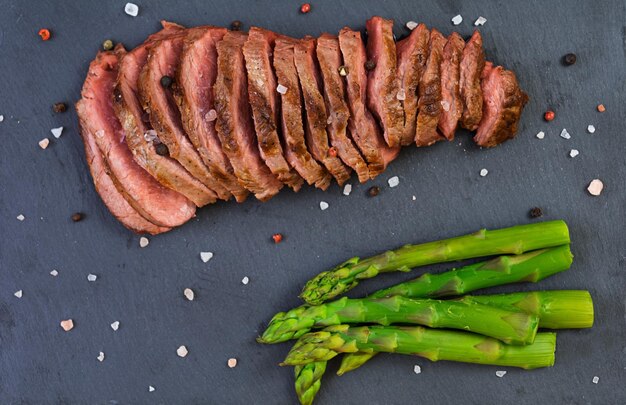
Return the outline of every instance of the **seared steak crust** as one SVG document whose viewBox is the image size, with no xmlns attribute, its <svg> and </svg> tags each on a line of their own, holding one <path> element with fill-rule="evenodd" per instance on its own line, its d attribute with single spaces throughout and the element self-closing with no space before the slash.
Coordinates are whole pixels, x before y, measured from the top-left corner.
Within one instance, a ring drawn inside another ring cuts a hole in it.
<svg viewBox="0 0 626 405">
<path fill-rule="evenodd" d="M 459 87 L 460 79 L 460 64 L 465 43 L 459 34 L 455 32 L 449 36 L 443 51 L 443 56 L 441 66 L 442 96 L 442 109 L 438 127 L 443 135 L 449 140 L 453 139 L 460 118 L 463 112 L 463 103 L 461 99 Z"/>
<path fill-rule="evenodd" d="M 481 77 L 485 64 L 485 58 L 482 37 L 479 31 L 476 30 L 470 39 L 465 45 L 460 66 L 460 93 L 464 104 L 464 108 L 461 120 L 461 125 L 465 128 L 471 131 L 476 130 L 482 117 L 483 97 L 481 86 Z"/>
</svg>

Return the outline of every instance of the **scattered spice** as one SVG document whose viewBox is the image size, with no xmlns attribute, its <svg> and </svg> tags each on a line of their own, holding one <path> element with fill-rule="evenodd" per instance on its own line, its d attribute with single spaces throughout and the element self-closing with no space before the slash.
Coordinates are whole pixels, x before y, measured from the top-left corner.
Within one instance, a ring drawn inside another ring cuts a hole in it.
<svg viewBox="0 0 626 405">
<path fill-rule="evenodd" d="M 183 293 L 185 297 L 188 301 L 193 301 L 195 296 L 195 295 L 193 290 L 189 288 L 185 288 Z"/>
<path fill-rule="evenodd" d="M 529 214 L 530 218 L 534 218 L 532 219 L 538 218 L 543 216 L 543 212 L 541 208 L 539 207 L 534 207 L 530 210 Z"/>
<path fill-rule="evenodd" d="M 272 236 L 273 241 L 277 244 L 283 241 L 283 235 L 281 233 L 277 233 Z"/>
<path fill-rule="evenodd" d="M 90 274 L 87 276 L 87 280 L 90 282 L 95 282 L 97 280 L 97 276 L 93 274 Z"/>
<path fill-rule="evenodd" d="M 595 126 L 593 125 L 588 125 L 587 130 L 590 134 L 593 134 L 595 131 Z"/>
<path fill-rule="evenodd" d="M 65 103 L 61 102 L 56 102 L 58 103 L 53 104 L 53 111 L 56 113 L 62 113 L 66 111 L 67 110 L 67 106 Z"/>
<path fill-rule="evenodd" d="M 286 93 L 288 89 L 287 87 L 281 84 L 278 84 L 276 89 L 278 93 L 285 95 Z"/>
<path fill-rule="evenodd" d="M 605 112 L 606 110 L 605 106 L 603 104 L 599 104 L 597 107 L 597 111 L 600 112 Z"/>
<path fill-rule="evenodd" d="M 110 324 L 110 327 L 114 330 L 112 331 L 117 331 L 119 329 L 120 323 L 119 321 L 114 321 L 114 322 Z"/>
<path fill-rule="evenodd" d="M 130 16 L 135 17 L 138 15 L 139 9 L 139 8 L 136 4 L 132 3 L 127 3 L 125 6 L 124 10 L 126 14 Z"/>
<path fill-rule="evenodd" d="M 213 121 L 215 121 L 217 117 L 217 114 L 215 109 L 210 109 L 205 116 L 205 119 L 210 122 Z"/>
<path fill-rule="evenodd" d="M 79 222 L 84 218 L 84 214 L 80 212 L 76 212 L 71 216 L 71 220 L 74 222 Z"/>
<path fill-rule="evenodd" d="M 25 216 L 22 214 L 20 214 L 15 218 L 20 221 L 24 221 L 25 220 Z"/>
<path fill-rule="evenodd" d="M 418 26 L 418 23 L 414 21 L 409 21 L 406 23 L 406 27 L 410 30 L 412 31 L 413 30 Z"/>
<path fill-rule="evenodd" d="M 245 275 L 241 281 L 242 284 L 247 285 L 249 282 L 249 278 L 246 276 Z"/>
<path fill-rule="evenodd" d="M 143 248 L 147 247 L 149 244 L 149 239 L 145 237 L 141 237 L 139 243 L 140 247 Z"/>
<path fill-rule="evenodd" d="M 61 134 L 62 136 L 63 127 L 59 127 L 57 128 L 53 128 L 52 127 L 51 132 L 56 139 L 60 138 Z"/>
<path fill-rule="evenodd" d="M 592 380 L 592 381 L 594 384 L 598 384 L 599 380 L 599 377 L 598 376 L 594 376 Z"/>
<path fill-rule="evenodd" d="M 377 186 L 373 186 L 368 189 L 368 194 L 370 197 L 374 197 L 379 195 L 380 191 L 380 188 Z"/>
<path fill-rule="evenodd" d="M 536 136 L 539 139 L 544 139 L 545 135 L 546 134 L 542 131 L 541 131 L 537 133 Z"/>
<path fill-rule="evenodd" d="M 186 357 L 188 353 L 188 349 L 183 345 L 181 345 L 176 351 L 178 356 L 182 358 Z"/>
<path fill-rule="evenodd" d="M 311 10 L 311 5 L 308 3 L 303 3 L 300 8 L 300 12 L 303 14 L 306 14 L 310 12 Z"/>
<path fill-rule="evenodd" d="M 114 46 L 113 41 L 109 39 L 108 39 L 104 41 L 102 45 L 103 50 L 106 51 L 112 50 Z"/>
<path fill-rule="evenodd" d="M 545 121 L 551 122 L 550 121 L 554 120 L 555 116 L 555 112 L 550 110 L 549 110 L 545 112 L 544 117 Z"/>
<path fill-rule="evenodd" d="M 156 389 L 152 386 L 149 386 L 148 391 L 150 392 L 154 392 L 155 390 Z"/>
<path fill-rule="evenodd" d="M 463 20 L 462 16 L 461 15 L 457 15 L 451 19 L 452 22 L 454 26 L 461 24 L 461 23 Z"/>
<path fill-rule="evenodd" d="M 0 115 L 0 123 L 4 121 L 4 116 L 2 115 Z"/>
<path fill-rule="evenodd" d="M 99 354 L 97 358 L 98 361 L 103 362 L 105 358 L 105 354 L 103 352 L 99 352 Z"/>
<path fill-rule="evenodd" d="M 18 298 L 22 298 L 23 294 L 23 290 L 19 290 L 14 293 L 14 296 Z"/>
<path fill-rule="evenodd" d="M 400 181 L 399 180 L 398 176 L 394 176 L 388 179 L 388 183 L 389 187 L 393 188 L 394 187 L 398 186 Z"/>
<path fill-rule="evenodd" d="M 200 252 L 200 256 L 202 261 L 205 263 L 206 263 L 213 257 L 213 253 L 211 252 Z"/>
<path fill-rule="evenodd" d="M 68 320 L 63 320 L 60 322 L 60 326 L 61 326 L 63 330 L 67 332 L 73 329 L 74 326 L 73 321 L 72 319 L 66 319 Z"/>
<path fill-rule="evenodd" d="M 338 70 L 340 76 L 345 77 L 348 75 L 349 71 L 347 66 L 342 65 L 342 66 L 339 67 Z"/>
<path fill-rule="evenodd" d="M 481 169 L 480 173 L 479 173 L 481 177 L 484 177 L 488 175 L 489 171 L 485 168 L 484 168 L 482 169 Z"/>
<path fill-rule="evenodd" d="M 328 154 L 332 157 L 337 157 L 337 155 L 338 153 L 336 148 L 334 147 L 330 147 L 328 151 Z"/>
<path fill-rule="evenodd" d="M 349 196 L 352 190 L 352 185 L 350 184 L 346 184 L 343 189 L 343 195 L 348 196 Z"/>
<path fill-rule="evenodd" d="M 237 359 L 235 358 L 230 358 L 227 363 L 229 368 L 233 368 L 236 367 L 237 363 Z"/>
<path fill-rule="evenodd" d="M 160 143 L 155 146 L 155 151 L 158 155 L 163 156 L 169 156 L 169 150 L 168 148 L 165 144 L 161 143 Z"/>
<path fill-rule="evenodd" d="M 577 59 L 576 55 L 573 53 L 568 53 L 563 57 L 563 61 L 564 65 L 569 66 L 570 66 L 576 63 Z"/>
<path fill-rule="evenodd" d="M 47 29 L 43 28 L 38 31 L 38 35 L 40 36 L 43 41 L 47 41 L 50 39 L 51 35 L 50 31 Z"/>
<path fill-rule="evenodd" d="M 573 158 L 579 155 L 579 151 L 576 149 L 571 149 L 569 153 L 569 155 L 572 159 Z"/>
<path fill-rule="evenodd" d="M 421 374 L 421 367 L 418 365 L 414 365 L 414 369 L 413 370 L 415 374 Z"/>
<path fill-rule="evenodd" d="M 45 138 L 38 142 L 40 148 L 45 150 L 49 145 L 50 142 L 48 138 Z"/>
<path fill-rule="evenodd" d="M 241 30 L 242 26 L 243 25 L 241 21 L 237 20 L 235 20 L 231 22 L 230 29 L 233 31 L 237 31 Z"/>
<path fill-rule="evenodd" d="M 329 208 L 329 204 L 327 202 L 323 201 L 321 201 L 319 205 L 320 205 L 320 209 L 323 211 Z"/>
<path fill-rule="evenodd" d="M 571 136 L 565 128 L 561 131 L 560 135 L 562 138 L 567 139 L 571 139 Z"/>
<path fill-rule="evenodd" d="M 373 59 L 372 61 L 371 59 L 367 61 L 366 62 L 364 66 L 366 70 L 367 71 L 371 71 L 375 69 L 376 68 L 376 64 Z"/>
<path fill-rule="evenodd" d="M 474 23 L 475 26 L 480 26 L 484 25 L 487 21 L 487 19 L 481 16 L 479 16 L 477 20 Z"/>
<path fill-rule="evenodd" d="M 173 82 L 172 78 L 169 76 L 165 75 L 161 77 L 160 82 L 160 83 L 163 88 L 170 88 Z"/>
<path fill-rule="evenodd" d="M 54 269 L 50 272 L 50 275 L 54 277 L 58 276 L 58 271 Z"/>
<path fill-rule="evenodd" d="M 406 98 L 406 93 L 404 89 L 400 89 L 397 94 L 396 97 L 399 101 L 404 101 Z M 442 101 L 442 105 L 444 105 L 444 109 L 445 111 L 449 111 L 449 103 L 447 109 L 446 106 L 443 104 L 446 102 Z"/>
<path fill-rule="evenodd" d="M 593 179 L 590 183 L 587 189 L 590 194 L 594 196 L 598 196 L 600 195 L 602 191 L 604 186 L 602 181 L 598 179 Z"/>
<path fill-rule="evenodd" d="M 507 374 L 507 371 L 501 370 L 499 370 L 495 372 L 496 376 L 500 378 L 505 377 L 503 376 Z"/>
</svg>

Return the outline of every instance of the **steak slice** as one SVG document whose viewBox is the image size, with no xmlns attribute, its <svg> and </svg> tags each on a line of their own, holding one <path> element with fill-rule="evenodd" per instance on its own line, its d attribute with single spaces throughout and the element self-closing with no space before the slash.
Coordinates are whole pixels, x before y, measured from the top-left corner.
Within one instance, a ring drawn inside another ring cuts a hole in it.
<svg viewBox="0 0 626 405">
<path fill-rule="evenodd" d="M 345 87 L 343 79 L 339 74 L 339 70 L 342 65 L 342 58 L 337 36 L 324 34 L 317 39 L 316 53 L 323 82 L 324 98 L 329 118 L 327 128 L 331 144 L 336 150 L 342 161 L 356 172 L 361 183 L 366 182 L 370 177 L 367 165 L 347 133 L 347 127 L 350 114 L 346 99 Z"/>
<path fill-rule="evenodd" d="M 318 188 L 325 190 L 330 186 L 331 176 L 311 155 L 306 146 L 303 119 L 303 110 L 302 99 L 294 57 L 294 46 L 297 41 L 286 37 L 278 37 L 275 42 L 274 57 L 273 63 L 279 85 L 286 89 L 281 95 L 281 119 L 282 133 L 286 144 L 285 151 L 287 160 L 310 185 L 314 185 Z"/>
<path fill-rule="evenodd" d="M 470 40 L 465 45 L 460 66 L 460 92 L 464 107 L 463 113 L 461 119 L 461 125 L 468 130 L 473 131 L 477 129 L 482 117 L 483 97 L 481 86 L 481 77 L 485 64 L 485 58 L 482 37 L 479 31 L 475 30 Z"/>
<path fill-rule="evenodd" d="M 261 156 L 272 173 L 282 182 L 296 191 L 300 190 L 303 180 L 297 172 L 289 166 L 285 158 L 278 132 L 279 94 L 276 90 L 277 82 L 272 66 L 273 48 L 277 34 L 257 27 L 252 27 L 248 34 L 248 38 L 244 45 L 243 50 L 246 65 L 249 101 L 252 109 L 256 133 Z"/>
<path fill-rule="evenodd" d="M 242 202 L 248 197 L 248 191 L 239 184 L 231 164 L 223 150 L 215 128 L 216 115 L 213 94 L 213 88 L 217 74 L 217 50 L 216 45 L 223 37 L 228 30 L 215 27 L 196 27 L 187 30 L 173 91 L 181 116 L 183 128 L 213 177 L 231 193 L 238 202 Z"/>
<path fill-rule="evenodd" d="M 402 138 L 404 146 L 407 141 L 411 144 L 414 140 L 416 128 L 416 120 L 418 108 L 418 92 L 420 79 L 425 70 L 429 52 L 429 48 L 430 32 L 425 24 L 419 24 L 416 28 L 412 30 L 411 34 L 396 44 L 397 58 L 397 75 L 399 79 L 401 88 L 404 92 L 405 98 L 402 102 L 405 117 L 403 134 Z"/>
<path fill-rule="evenodd" d="M 463 103 L 461 99 L 459 87 L 460 79 L 460 64 L 465 43 L 461 36 L 454 31 L 449 37 L 443 51 L 441 67 L 442 99 L 442 109 L 438 127 L 442 134 L 449 140 L 453 140 L 456 129 L 463 112 Z"/>
<path fill-rule="evenodd" d="M 447 39 L 436 29 L 432 29 L 429 44 L 430 52 L 424 73 L 420 79 L 419 88 L 418 114 L 416 128 L 415 140 L 418 147 L 427 146 L 444 139 L 437 131 L 437 127 L 442 110 L 441 77 L 441 63 L 443 51 Z"/>
<path fill-rule="evenodd" d="M 109 179 L 138 215 L 161 228 L 169 228 L 183 224 L 195 214 L 195 206 L 182 195 L 161 185 L 135 162 L 131 153 L 124 141 L 125 134 L 121 125 L 115 116 L 113 108 L 113 90 L 117 74 L 117 56 L 112 52 L 100 52 L 91 64 L 81 92 L 81 99 L 77 104 L 77 111 L 80 119 L 83 138 L 88 156 L 88 163 L 98 165 L 93 170 L 95 184 L 108 182 L 99 178 L 108 175 Z M 109 197 L 103 195 L 103 200 L 120 207 L 116 195 Z M 146 230 L 157 231 L 157 229 L 147 227 Z M 94 142 L 98 150 L 93 149 Z M 105 183 L 104 188 L 108 188 Z"/>
<path fill-rule="evenodd" d="M 492 147 L 515 137 L 522 110 L 528 100 L 528 96 L 520 89 L 514 73 L 505 69 L 501 66 L 492 67 L 491 63 L 487 63 L 483 71 L 482 77 L 483 109 L 482 118 L 478 127 L 474 140 L 479 146 Z"/>
<path fill-rule="evenodd" d="M 378 16 L 374 16 L 365 23 L 368 35 L 367 44 L 367 58 L 375 63 L 375 68 L 368 73 L 367 94 L 367 100 L 369 109 L 379 120 L 384 132 L 384 139 L 391 148 L 402 145 L 407 145 L 413 142 L 413 136 L 404 137 L 404 112 L 401 102 L 406 96 L 401 90 L 397 74 L 396 49 L 393 33 L 393 20 L 384 19 Z"/>
<path fill-rule="evenodd" d="M 350 169 L 335 155 L 329 153 L 329 139 L 326 129 L 328 118 L 321 89 L 321 80 L 315 58 L 315 38 L 306 38 L 297 42 L 294 49 L 294 59 L 302 91 L 306 114 L 305 133 L 308 147 L 313 157 L 324 165 L 337 181 L 339 185 L 343 185 L 350 177 Z"/>
<path fill-rule="evenodd" d="M 225 34 L 222 40 L 217 45 L 218 58 L 216 83 L 213 87 L 215 107 L 217 114 L 216 129 L 224 151 L 230 160 L 240 184 L 253 193 L 261 201 L 267 200 L 278 193 L 283 186 L 270 171 L 261 158 L 252 120 L 252 114 L 248 100 L 248 89 L 243 51 L 243 46 L 247 38 L 247 34 L 237 31 L 232 31 Z"/>
<path fill-rule="evenodd" d="M 151 123 L 160 141 L 167 146 L 170 156 L 175 159 L 192 175 L 214 192 L 212 203 L 218 198 L 227 199 L 232 195 L 212 175 L 187 137 L 182 127 L 181 117 L 172 94 L 171 86 L 167 87 L 161 84 L 161 80 L 165 75 L 172 80 L 176 77 L 176 72 L 183 45 L 185 30 L 153 42 L 148 48 L 149 53 L 147 61 L 140 74 L 139 81 L 139 96 L 145 111 L 149 113 Z"/>
<path fill-rule="evenodd" d="M 348 124 L 350 134 L 367 162 L 371 178 L 375 177 L 384 171 L 388 164 L 398 156 L 399 147 L 388 147 L 374 118 L 366 106 L 366 98 L 368 81 L 365 69 L 366 53 L 360 32 L 345 27 L 340 31 L 339 41 L 344 63 L 348 73 L 346 77 L 346 88 L 350 113 Z"/>
</svg>

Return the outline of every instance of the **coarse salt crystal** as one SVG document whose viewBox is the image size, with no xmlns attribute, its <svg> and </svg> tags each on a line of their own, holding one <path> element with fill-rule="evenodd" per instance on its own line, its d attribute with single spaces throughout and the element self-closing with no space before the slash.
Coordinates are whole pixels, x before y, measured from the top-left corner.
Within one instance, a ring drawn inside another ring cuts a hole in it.
<svg viewBox="0 0 626 405">
<path fill-rule="evenodd" d="M 97 358 L 98 361 L 103 362 L 105 358 L 105 356 L 104 352 L 99 352 L 99 354 Z"/>
<path fill-rule="evenodd" d="M 58 276 L 58 271 L 54 269 L 50 272 L 50 276 L 51 275 L 54 277 Z"/>
<path fill-rule="evenodd" d="M 25 216 L 22 214 L 20 214 L 15 218 L 20 221 L 24 221 L 25 220 Z"/>
<path fill-rule="evenodd" d="M 99 138 L 102 138 L 106 132 L 102 129 L 95 131 L 95 135 Z"/>
<path fill-rule="evenodd" d="M 486 177 L 489 172 L 486 168 L 482 168 L 484 169 L 481 169 L 480 173 L 479 173 L 481 177 Z"/>
<path fill-rule="evenodd" d="M 144 134 L 144 139 L 146 142 L 150 142 L 154 141 L 157 137 L 157 134 L 155 130 L 153 129 L 149 129 L 151 130 L 147 130 Z"/>
<path fill-rule="evenodd" d="M 590 194 L 594 196 L 598 196 L 600 195 L 602 191 L 604 186 L 602 181 L 598 179 L 593 179 L 590 183 L 587 189 Z"/>
<path fill-rule="evenodd" d="M 497 372 L 495 373 L 497 377 L 502 378 L 505 374 L 506 376 L 507 371 L 501 370 L 497 370 L 499 371 L 495 371 Z"/>
<path fill-rule="evenodd" d="M 400 89 L 397 94 L 396 98 L 401 101 L 405 100 L 406 98 L 406 94 L 404 89 Z"/>
<path fill-rule="evenodd" d="M 542 131 L 541 131 L 536 134 L 536 138 L 540 139 L 544 139 L 545 135 L 546 134 Z"/>
<path fill-rule="evenodd" d="M 573 158 L 579 155 L 579 151 L 576 149 L 571 149 L 569 153 L 569 155 L 572 159 Z"/>
<path fill-rule="evenodd" d="M 88 281 L 93 282 L 95 282 L 97 280 L 97 276 L 93 274 L 89 274 L 87 277 Z"/>
<path fill-rule="evenodd" d="M 185 288 L 183 293 L 187 300 L 192 301 L 194 300 L 194 295 L 195 297 L 194 291 L 189 288 Z"/>
<path fill-rule="evenodd" d="M 149 244 L 149 239 L 145 237 L 141 237 L 139 243 L 140 247 L 143 248 L 147 247 Z"/>
<path fill-rule="evenodd" d="M 217 117 L 217 114 L 215 109 L 210 109 L 205 116 L 205 119 L 208 121 L 215 121 Z"/>
<path fill-rule="evenodd" d="M 277 92 L 284 95 L 287 91 L 289 89 L 281 84 L 278 84 L 277 89 L 276 87 Z"/>
<path fill-rule="evenodd" d="M 57 127 L 59 128 L 55 128 L 51 129 L 51 133 L 52 133 L 54 137 L 58 139 L 61 135 L 63 130 L 63 127 Z"/>
<path fill-rule="evenodd" d="M 413 370 L 415 374 L 420 374 L 421 372 L 421 367 L 419 365 L 415 365 Z"/>
<path fill-rule="evenodd" d="M 474 23 L 475 26 L 480 26 L 484 25 L 485 22 L 487 22 L 487 19 L 481 16 L 479 16 L 477 20 Z"/>
<path fill-rule="evenodd" d="M 245 275 L 241 281 L 242 284 L 247 285 L 249 282 L 249 278 L 246 276 Z"/>
<path fill-rule="evenodd" d="M 329 125 L 333 122 L 332 114 L 328 116 L 326 123 Z"/>
<path fill-rule="evenodd" d="M 571 137 L 571 136 L 565 128 L 561 131 L 560 136 L 565 139 L 570 139 Z"/>
<path fill-rule="evenodd" d="M 2 115 L 0 115 L 0 122 L 3 122 L 4 120 L 4 116 Z"/>
<path fill-rule="evenodd" d="M 394 176 L 388 179 L 388 183 L 389 187 L 393 188 L 394 187 L 398 186 L 400 181 L 398 177 L 399 176 Z"/>
<path fill-rule="evenodd" d="M 406 27 L 410 30 L 414 30 L 418 25 L 419 24 L 414 21 L 409 21 L 406 23 Z"/>
<path fill-rule="evenodd" d="M 207 263 L 213 257 L 213 253 L 211 252 L 200 252 L 200 256 L 202 261 L 205 263 Z"/>
<path fill-rule="evenodd" d="M 227 363 L 229 368 L 233 368 L 236 367 L 237 363 L 237 359 L 235 358 L 230 358 Z"/>
<path fill-rule="evenodd" d="M 592 134 L 595 132 L 595 128 L 594 125 L 588 125 L 587 130 L 590 134 Z"/>
<path fill-rule="evenodd" d="M 41 139 L 38 143 L 40 147 L 40 148 L 45 150 L 49 145 L 50 142 L 48 138 Z"/>
<path fill-rule="evenodd" d="M 416 200 L 416 196 L 414 194 L 412 197 L 413 202 L 414 201 Z"/>
<path fill-rule="evenodd" d="M 18 298 L 22 298 L 23 292 L 22 290 L 19 290 L 15 292 L 14 295 L 14 296 Z"/>
<path fill-rule="evenodd" d="M 462 16 L 460 14 L 455 16 L 451 19 L 453 25 L 460 25 L 463 20 Z"/>
<path fill-rule="evenodd" d="M 319 205 L 321 210 L 325 210 L 329 208 L 329 204 L 327 202 L 323 201 L 321 201 Z"/>
<path fill-rule="evenodd" d="M 72 318 L 67 320 L 63 320 L 60 322 L 60 326 L 64 329 L 62 330 L 67 331 L 65 332 L 72 330 L 74 326 Z"/>
<path fill-rule="evenodd" d="M 187 348 L 183 345 L 181 345 L 176 351 L 178 356 L 182 358 L 186 357 L 188 353 L 188 352 Z"/>
<path fill-rule="evenodd" d="M 150 392 L 154 392 L 155 390 L 156 389 L 152 386 L 149 386 L 148 391 Z"/>
<path fill-rule="evenodd" d="M 343 195 L 348 196 L 349 196 L 352 190 L 352 185 L 350 184 L 346 184 L 343 189 Z"/>
<path fill-rule="evenodd" d="M 450 109 L 450 103 L 447 101 L 443 100 L 440 102 L 444 111 L 448 112 Z"/>
<path fill-rule="evenodd" d="M 139 7 L 136 4 L 132 3 L 126 3 L 124 10 L 126 14 L 130 16 L 135 17 L 137 16 L 139 11 Z"/>
<path fill-rule="evenodd" d="M 594 384 L 598 384 L 599 380 L 599 377 L 598 376 L 594 376 L 592 380 L 592 381 Z"/>
<path fill-rule="evenodd" d="M 110 324 L 110 327 L 115 331 L 117 331 L 119 329 L 120 323 L 119 321 L 114 321 L 114 322 Z"/>
</svg>

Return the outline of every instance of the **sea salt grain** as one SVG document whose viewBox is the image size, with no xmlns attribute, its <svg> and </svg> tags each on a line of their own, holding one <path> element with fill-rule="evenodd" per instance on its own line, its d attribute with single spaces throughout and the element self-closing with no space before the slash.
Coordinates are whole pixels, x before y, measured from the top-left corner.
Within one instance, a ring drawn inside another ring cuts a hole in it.
<svg viewBox="0 0 626 405">
<path fill-rule="evenodd" d="M 410 30 L 414 30 L 418 25 L 419 24 L 414 21 L 410 21 L 406 23 L 406 27 Z"/>
<path fill-rule="evenodd" d="M 442 100 L 440 103 L 444 111 L 448 112 L 450 109 L 450 103 L 448 101 Z"/>
<path fill-rule="evenodd" d="M 149 386 L 148 391 L 150 392 L 154 392 L 155 390 L 156 389 L 152 386 Z"/>
<path fill-rule="evenodd" d="M 461 14 L 458 14 L 453 17 L 452 18 L 452 24 L 457 25 L 461 24 L 463 21 L 463 17 L 461 17 Z"/>
<path fill-rule="evenodd" d="M 2 115 L 0 115 L 0 122 L 3 122 L 4 120 L 4 116 Z"/>
<path fill-rule="evenodd" d="M 476 26 L 480 26 L 484 25 L 487 20 L 487 19 L 481 16 L 480 15 L 476 21 L 475 21 L 474 25 Z"/>
<path fill-rule="evenodd" d="M 183 345 L 181 345 L 176 351 L 178 356 L 182 358 L 186 357 L 188 353 L 188 352 L 187 348 Z"/>
<path fill-rule="evenodd" d="M 143 136 L 145 141 L 148 142 L 152 142 L 157 138 L 157 134 L 155 130 L 151 129 L 145 132 Z"/>
<path fill-rule="evenodd" d="M 22 290 L 19 290 L 15 292 L 14 295 L 14 296 L 18 298 L 22 298 L 23 292 Z"/>
<path fill-rule="evenodd" d="M 489 172 L 486 168 L 482 168 L 484 169 L 481 169 L 480 173 L 479 173 L 481 177 L 486 177 Z"/>
<path fill-rule="evenodd" d="M 323 211 L 329 208 L 329 204 L 327 202 L 323 201 L 321 201 L 319 205 L 321 210 Z"/>
<path fill-rule="evenodd" d="M 506 376 L 507 371 L 499 370 L 500 371 L 496 371 L 496 373 L 495 373 L 497 377 L 502 378 L 505 374 Z"/>
<path fill-rule="evenodd" d="M 241 281 L 242 284 L 247 285 L 249 283 L 249 279 L 246 275 Z"/>
<path fill-rule="evenodd" d="M 388 183 L 389 187 L 393 188 L 394 187 L 398 186 L 400 181 L 398 177 L 399 176 L 394 176 L 388 179 Z"/>
<path fill-rule="evenodd" d="M 593 179 L 590 183 L 587 189 L 590 194 L 594 196 L 599 196 L 601 193 L 603 189 L 603 185 L 602 181 L 598 179 Z"/>
<path fill-rule="evenodd" d="M 213 253 L 211 252 L 200 252 L 200 256 L 202 261 L 205 263 L 207 263 L 213 257 Z"/>
<path fill-rule="evenodd" d="M 53 270 L 50 272 L 50 276 L 51 275 L 54 277 L 58 276 L 58 272 L 57 270 Z"/>
<path fill-rule="evenodd" d="M 579 151 L 575 149 L 571 149 L 569 153 L 569 155 L 572 159 L 573 158 L 579 155 Z"/>
<path fill-rule="evenodd" d="M 571 137 L 571 136 L 565 128 L 561 131 L 560 136 L 565 139 L 570 139 Z"/>
<path fill-rule="evenodd" d="M 396 98 L 401 101 L 405 100 L 406 98 L 406 94 L 404 89 L 400 89 L 397 94 Z"/>
<path fill-rule="evenodd" d="M 114 330 L 112 331 L 117 331 L 119 329 L 120 323 L 119 321 L 115 321 L 109 326 Z"/>
<path fill-rule="evenodd" d="M 72 330 L 74 326 L 72 318 L 67 320 L 64 320 L 60 322 L 60 325 L 65 332 Z"/>
<path fill-rule="evenodd" d="M 59 128 L 55 128 L 51 129 L 51 132 L 56 139 L 57 137 L 57 139 L 62 135 L 63 127 L 57 127 Z"/>
<path fill-rule="evenodd" d="M 289 89 L 281 84 L 278 84 L 277 89 L 276 87 L 277 92 L 284 95 L 287 91 Z"/>
<path fill-rule="evenodd" d="M 138 14 L 139 9 L 137 5 L 133 3 L 127 3 L 125 6 L 124 10 L 127 15 L 134 17 L 136 17 Z"/>
<path fill-rule="evenodd" d="M 50 142 L 48 138 L 41 139 L 38 143 L 40 147 L 40 148 L 45 150 L 49 145 Z"/>
<path fill-rule="evenodd" d="M 205 119 L 208 121 L 215 121 L 217 117 L 217 114 L 215 109 L 210 109 L 205 116 Z"/>
<path fill-rule="evenodd" d="M 536 138 L 540 139 L 544 139 L 545 135 L 546 134 L 542 131 L 541 131 L 536 134 Z"/>
<path fill-rule="evenodd" d="M 25 220 L 25 216 L 22 214 L 20 214 L 15 218 L 20 221 L 24 221 Z"/>
<path fill-rule="evenodd" d="M 588 125 L 587 130 L 590 134 L 593 134 L 595 131 L 595 127 L 592 125 Z"/>
<path fill-rule="evenodd" d="M 599 380 L 599 377 L 598 376 L 594 376 L 592 380 L 592 381 L 594 384 L 598 384 Z"/>
<path fill-rule="evenodd" d="M 149 239 L 145 237 L 141 237 L 139 243 L 140 247 L 143 248 L 147 247 L 149 244 Z"/>
<path fill-rule="evenodd" d="M 420 374 L 421 372 L 421 367 L 419 365 L 415 365 L 414 368 L 414 373 L 416 374 Z"/>
<path fill-rule="evenodd" d="M 414 201 L 416 200 L 416 196 L 414 194 L 412 197 L 413 202 Z"/>
<path fill-rule="evenodd" d="M 343 189 L 343 195 L 348 196 L 349 196 L 352 190 L 352 185 L 350 184 L 346 184 Z"/>
<path fill-rule="evenodd" d="M 190 301 L 193 301 L 194 299 L 195 294 L 194 293 L 190 288 L 186 288 L 183 293 L 184 293 L 185 298 Z"/>
<path fill-rule="evenodd" d="M 98 361 L 103 362 L 105 358 L 105 354 L 103 352 L 99 352 L 99 354 L 97 358 Z"/>
<path fill-rule="evenodd" d="M 89 274 L 87 277 L 88 281 L 91 282 L 95 282 L 97 280 L 97 276 L 93 274 Z"/>
<path fill-rule="evenodd" d="M 229 368 L 233 368 L 236 367 L 237 363 L 237 359 L 235 358 L 230 358 L 227 363 Z"/>
</svg>

